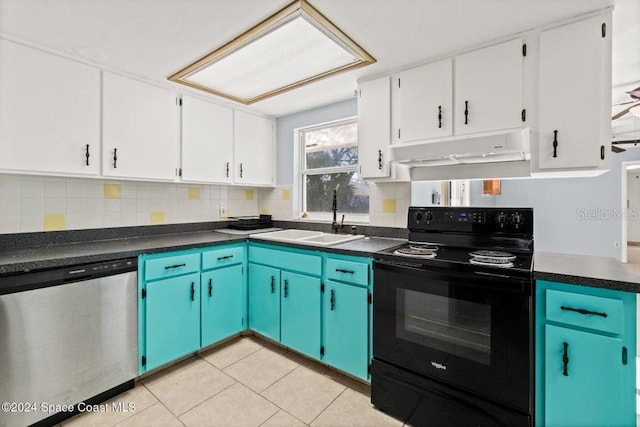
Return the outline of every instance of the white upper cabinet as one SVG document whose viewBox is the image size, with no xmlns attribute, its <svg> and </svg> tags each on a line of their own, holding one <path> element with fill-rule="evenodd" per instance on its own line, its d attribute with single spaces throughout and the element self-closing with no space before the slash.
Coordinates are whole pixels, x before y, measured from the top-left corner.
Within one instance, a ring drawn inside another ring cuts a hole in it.
<svg viewBox="0 0 640 427">
<path fill-rule="evenodd" d="M 538 152 L 538 166 L 540 170 L 573 169 L 577 168 L 606 169 L 609 163 L 611 135 L 611 14 L 605 14 L 546 31 L 540 33 Z"/>
<path fill-rule="evenodd" d="M 454 133 L 460 135 L 522 127 L 523 91 L 523 59 L 522 38 L 505 42 L 454 57 L 454 91 L 455 95 L 454 128 Z"/>
<path fill-rule="evenodd" d="M 107 176 L 159 180 L 175 180 L 178 166 L 180 110 L 175 93 L 168 90 L 110 73 L 103 72 L 103 175 Z"/>
<path fill-rule="evenodd" d="M 393 142 L 408 142 L 433 138 L 452 136 L 453 127 L 453 80 L 452 58 L 443 60 L 400 72 L 393 78 L 393 109 L 394 125 Z"/>
<path fill-rule="evenodd" d="M 100 73 L 97 69 L 66 59 L 0 39 L 0 169 L 7 171 L 50 173 L 69 175 L 99 175 L 100 169 Z"/>
<path fill-rule="evenodd" d="M 181 150 L 182 177 L 184 181 L 222 183 L 231 183 L 233 170 L 233 109 L 210 103 L 190 96 L 183 96 L 182 111 L 182 130 Z"/>
<path fill-rule="evenodd" d="M 390 173 L 389 158 L 390 131 L 391 121 L 391 101 L 390 78 L 384 77 L 359 84 L 358 101 L 358 154 L 361 178 L 370 178 L 388 177 Z"/>
<path fill-rule="evenodd" d="M 234 183 L 248 185 L 274 186 L 275 157 L 274 152 L 274 139 L 275 125 L 274 120 L 240 111 L 234 109 Z"/>
</svg>

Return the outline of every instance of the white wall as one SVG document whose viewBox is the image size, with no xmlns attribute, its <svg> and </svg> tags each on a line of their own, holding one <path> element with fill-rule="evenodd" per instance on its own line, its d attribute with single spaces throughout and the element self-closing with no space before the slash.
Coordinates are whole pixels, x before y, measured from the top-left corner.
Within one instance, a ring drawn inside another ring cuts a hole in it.
<svg viewBox="0 0 640 427">
<path fill-rule="evenodd" d="M 628 202 L 627 229 L 627 240 L 633 242 L 640 242 L 640 169 L 630 170 L 627 173 L 627 198 Z"/>
</svg>

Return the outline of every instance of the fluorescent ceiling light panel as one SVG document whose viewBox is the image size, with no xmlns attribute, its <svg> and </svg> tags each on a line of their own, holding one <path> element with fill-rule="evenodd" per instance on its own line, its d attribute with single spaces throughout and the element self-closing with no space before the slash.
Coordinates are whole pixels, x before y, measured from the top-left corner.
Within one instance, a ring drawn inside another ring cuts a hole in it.
<svg viewBox="0 0 640 427">
<path fill-rule="evenodd" d="M 298 0 L 220 48 L 170 77 L 169 80 L 246 104 L 251 104 L 337 73 L 374 63 L 373 58 L 323 16 L 303 0 Z"/>
</svg>

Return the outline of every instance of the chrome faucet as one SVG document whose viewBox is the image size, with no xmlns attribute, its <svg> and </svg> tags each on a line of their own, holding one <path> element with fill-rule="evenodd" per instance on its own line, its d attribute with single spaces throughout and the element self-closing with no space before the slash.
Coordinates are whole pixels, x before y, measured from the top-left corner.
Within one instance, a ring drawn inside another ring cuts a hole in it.
<svg viewBox="0 0 640 427">
<path fill-rule="evenodd" d="M 342 219 L 340 224 L 337 223 L 337 192 L 334 188 L 333 194 L 332 207 L 333 218 L 331 226 L 332 232 L 337 234 L 339 230 L 343 228 L 344 226 L 344 221 L 345 215 L 342 215 Z"/>
</svg>

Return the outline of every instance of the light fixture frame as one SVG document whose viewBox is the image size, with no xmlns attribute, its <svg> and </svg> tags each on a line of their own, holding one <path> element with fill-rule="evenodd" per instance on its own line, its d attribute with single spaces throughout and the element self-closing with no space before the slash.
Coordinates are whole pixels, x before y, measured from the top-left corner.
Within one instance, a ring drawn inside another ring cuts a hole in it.
<svg viewBox="0 0 640 427">
<path fill-rule="evenodd" d="M 305 0 L 296 0 L 276 13 L 207 55 L 169 77 L 168 80 L 243 104 L 249 105 L 337 74 L 372 64 L 378 61 L 374 58 Z M 345 65 L 307 78 L 250 98 L 242 98 L 186 80 L 193 73 L 229 55 L 297 17 L 301 17 L 358 59 L 354 62 Z"/>
</svg>

